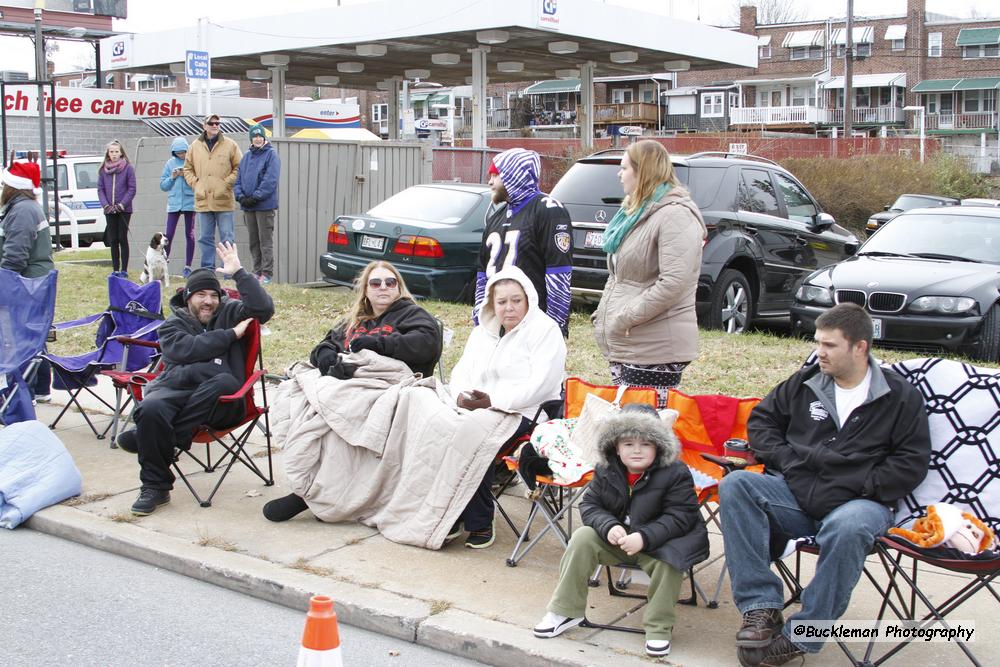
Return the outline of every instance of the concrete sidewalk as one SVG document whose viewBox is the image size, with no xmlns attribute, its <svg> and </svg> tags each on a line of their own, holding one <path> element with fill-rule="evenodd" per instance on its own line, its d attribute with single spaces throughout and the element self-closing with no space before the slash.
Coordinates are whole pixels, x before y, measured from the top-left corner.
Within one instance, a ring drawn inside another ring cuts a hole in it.
<svg viewBox="0 0 1000 667">
<path fill-rule="evenodd" d="M 717 608 L 679 606 L 671 656 L 657 661 L 644 656 L 642 635 L 577 628 L 556 639 L 537 640 L 530 629 L 542 616 L 556 580 L 562 548 L 553 535 L 546 536 L 515 569 L 505 565 L 516 538 L 498 516 L 496 544 L 484 551 L 467 549 L 458 541 L 437 552 L 391 543 L 373 529 L 355 523 L 327 524 L 316 521 L 308 511 L 284 524 L 266 522 L 261 513 L 264 502 L 287 494 L 279 451 L 275 456 L 275 486 L 267 487 L 240 464 L 235 466 L 209 509 L 200 507 L 179 481 L 169 504 L 140 520 L 129 514 L 139 486 L 137 458 L 96 439 L 78 412 L 70 410 L 55 431 L 72 454 L 84 478 L 83 496 L 39 512 L 28 523 L 28 527 L 124 555 L 260 598 L 304 610 L 312 593 L 330 594 L 336 601 L 339 618 L 344 622 L 494 665 L 631 665 L 655 663 L 712 667 L 737 665 L 733 639 L 740 622 L 725 582 Z M 603 586 L 590 592 L 588 616 L 593 620 L 641 627 L 640 601 L 610 597 Z M 955 619 L 979 620 L 974 648 L 981 661 L 1000 652 L 1000 636 L 987 630 L 994 625 L 994 600 L 981 596 L 956 612 Z M 964 658 L 957 647 L 941 643 L 921 643 L 906 647 L 897 661 L 911 666 L 957 664 Z M 871 584 L 862 580 L 843 619 L 862 620 L 875 617 L 879 601 Z M 922 585 L 936 597 L 955 587 L 960 578 L 945 574 L 921 574 Z M 717 557 L 701 568 L 695 579 L 711 595 L 724 563 Z M 841 650 L 833 644 L 806 660 L 809 666 L 848 664 Z M 530 505 L 519 486 L 503 499 L 516 521 L 523 522 Z M 207 494 L 220 472 L 205 474 L 186 464 L 198 492 Z M 67 394 L 55 391 L 55 404 L 38 407 L 39 419 L 51 424 Z M 91 399 L 85 404 L 98 425 L 108 424 L 108 411 Z M 713 557 L 722 553 L 721 535 L 711 532 Z M 109 384 L 97 387 L 102 396 L 113 396 Z M 263 439 L 258 433 L 251 449 L 263 450 Z M 852 650 L 864 651 L 864 644 L 850 644 Z"/>
</svg>

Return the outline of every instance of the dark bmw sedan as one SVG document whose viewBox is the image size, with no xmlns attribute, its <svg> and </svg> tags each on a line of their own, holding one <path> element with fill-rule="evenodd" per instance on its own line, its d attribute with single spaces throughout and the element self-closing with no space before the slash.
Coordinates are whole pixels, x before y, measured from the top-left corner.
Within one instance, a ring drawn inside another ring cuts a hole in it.
<svg viewBox="0 0 1000 667">
<path fill-rule="evenodd" d="M 319 262 L 325 281 L 337 285 L 352 286 L 355 277 L 371 260 L 384 260 L 396 265 L 413 295 L 434 299 L 471 302 L 474 295 L 476 269 L 486 214 L 491 203 L 490 191 L 487 185 L 447 183 L 412 186 L 387 199 L 364 214 L 339 216 L 328 226 L 327 251 L 321 255 Z"/>
<path fill-rule="evenodd" d="M 993 363 L 1000 361 L 1000 209 L 970 207 L 951 207 L 932 209 L 916 209 L 900 214 L 870 238 L 853 257 L 812 273 L 797 290 L 790 314 L 794 331 L 813 332 L 817 316 L 836 303 L 851 302 L 864 306 L 874 319 L 876 343 L 922 351 L 948 351 L 966 354 L 978 360 Z"/>
</svg>

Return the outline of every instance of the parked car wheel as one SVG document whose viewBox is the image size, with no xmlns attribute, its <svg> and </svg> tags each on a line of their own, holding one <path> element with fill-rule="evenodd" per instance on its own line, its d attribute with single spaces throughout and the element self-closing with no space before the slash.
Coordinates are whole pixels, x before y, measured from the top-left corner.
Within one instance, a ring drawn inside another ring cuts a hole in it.
<svg viewBox="0 0 1000 667">
<path fill-rule="evenodd" d="M 732 269 L 726 269 L 720 276 L 714 287 L 710 302 L 709 325 L 711 329 L 721 329 L 728 333 L 743 333 L 754 318 L 755 305 L 753 295 L 749 283 L 742 272 Z"/>
<path fill-rule="evenodd" d="M 994 304 L 987 313 L 984 319 L 977 344 L 974 350 L 974 356 L 979 360 L 991 363 L 1000 361 L 1000 305 Z"/>
</svg>

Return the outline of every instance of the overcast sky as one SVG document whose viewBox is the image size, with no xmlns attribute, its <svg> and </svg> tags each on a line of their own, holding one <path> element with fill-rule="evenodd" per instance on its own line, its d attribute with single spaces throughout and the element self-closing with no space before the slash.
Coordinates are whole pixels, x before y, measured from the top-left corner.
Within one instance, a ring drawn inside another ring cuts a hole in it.
<svg viewBox="0 0 1000 667">
<path fill-rule="evenodd" d="M 275 14 L 272 3 L 249 3 L 244 0 L 170 0 L 165 3 L 132 0 L 129 4 L 129 19 L 114 21 L 114 29 L 141 33 L 195 25 L 199 17 L 208 17 L 216 21 L 223 21 L 270 15 Z M 717 25 L 732 25 L 737 0 L 606 0 L 607 4 L 624 6 L 660 14 L 671 14 L 681 19 Z M 1000 9 L 995 0 L 927 0 L 928 11 L 964 18 L 974 15 L 1000 17 Z M 0 38 L 0 52 L 4 53 L 2 68 L 26 71 L 34 75 L 33 45 L 27 38 Z M 77 69 L 86 63 L 92 49 L 76 43 L 62 42 L 54 58 L 59 72 Z M 901 15 L 905 13 L 906 0 L 854 0 L 854 16 Z M 789 0 L 805 9 L 807 20 L 846 15 L 846 0 Z M 331 6 L 333 0 L 281 0 L 280 6 L 288 13 Z M 343 5 L 372 3 L 378 0 L 340 0 Z M 428 5 L 435 0 L 423 0 Z"/>
</svg>

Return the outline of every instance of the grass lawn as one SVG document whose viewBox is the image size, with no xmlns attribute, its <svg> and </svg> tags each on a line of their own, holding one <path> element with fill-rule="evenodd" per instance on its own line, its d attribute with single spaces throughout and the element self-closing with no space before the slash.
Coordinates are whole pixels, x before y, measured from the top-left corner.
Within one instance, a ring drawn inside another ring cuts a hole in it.
<svg viewBox="0 0 1000 667">
<path fill-rule="evenodd" d="M 762 333 L 731 335 L 703 329 L 700 333 L 701 355 L 685 372 L 681 389 L 689 393 L 717 393 L 742 396 L 762 396 L 775 384 L 788 376 L 812 350 L 809 341 Z M 271 284 L 267 288 L 276 304 L 276 314 L 269 324 L 272 333 L 264 339 L 265 359 L 269 372 L 281 372 L 295 361 L 306 359 L 313 346 L 321 340 L 346 308 L 351 293 L 345 288 L 306 288 L 299 286 Z M 105 251 L 60 252 L 56 257 L 59 274 L 56 321 L 67 321 L 100 311 L 106 306 L 108 266 L 73 263 L 73 259 L 102 259 L 98 254 Z M 581 377 L 591 382 L 608 383 L 610 379 L 606 364 L 593 339 L 590 322 L 591 306 L 580 306 L 571 315 L 567 374 Z M 455 333 L 445 352 L 445 369 L 453 368 L 460 355 L 471 328 L 470 306 L 428 300 L 422 304 Z M 92 348 L 95 327 L 82 327 L 76 331 L 62 333 L 50 349 L 60 354 L 80 353 Z M 912 357 L 913 353 L 877 350 L 878 357 L 891 361 Z M 164 298 L 164 306 L 183 281 L 177 276 Z"/>
</svg>

